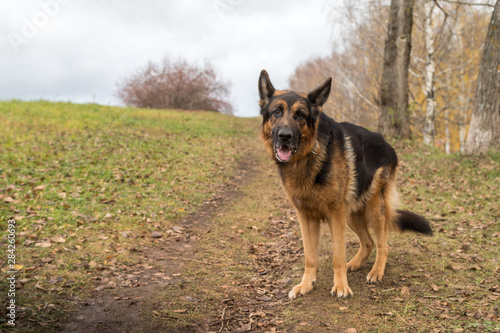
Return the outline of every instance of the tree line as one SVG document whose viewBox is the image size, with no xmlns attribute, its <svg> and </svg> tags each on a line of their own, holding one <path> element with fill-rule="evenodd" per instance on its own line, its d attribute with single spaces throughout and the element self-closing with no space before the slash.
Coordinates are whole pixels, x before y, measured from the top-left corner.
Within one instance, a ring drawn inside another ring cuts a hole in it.
<svg viewBox="0 0 500 333">
<path fill-rule="evenodd" d="M 322 82 L 327 74 L 333 78 L 332 94 L 324 110 L 336 119 L 351 121 L 386 134 L 407 138 L 420 136 L 426 144 L 440 147 L 447 152 L 458 151 L 469 153 L 483 153 L 490 149 L 500 150 L 500 19 L 499 0 L 494 3 L 483 3 L 449 0 L 391 0 L 390 4 L 378 0 L 362 3 L 356 0 L 346 0 L 342 9 L 342 38 L 329 56 L 314 58 L 298 66 L 289 79 L 290 89 L 305 90 Z"/>
</svg>

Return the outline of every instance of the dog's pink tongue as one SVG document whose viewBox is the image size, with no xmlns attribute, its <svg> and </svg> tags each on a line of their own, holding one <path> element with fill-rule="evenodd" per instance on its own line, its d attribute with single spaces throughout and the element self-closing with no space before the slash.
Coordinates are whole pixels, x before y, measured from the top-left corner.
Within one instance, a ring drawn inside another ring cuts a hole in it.
<svg viewBox="0 0 500 333">
<path fill-rule="evenodd" d="M 283 161 L 287 161 L 290 157 L 291 155 L 291 151 L 289 147 L 287 146 L 281 146 L 278 150 L 278 154 L 279 158 Z"/>
</svg>

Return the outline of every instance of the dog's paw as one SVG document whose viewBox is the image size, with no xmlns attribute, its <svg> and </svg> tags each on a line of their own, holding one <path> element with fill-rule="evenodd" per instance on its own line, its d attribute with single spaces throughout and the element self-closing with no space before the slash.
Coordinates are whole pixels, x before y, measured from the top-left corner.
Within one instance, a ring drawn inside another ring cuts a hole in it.
<svg viewBox="0 0 500 333">
<path fill-rule="evenodd" d="M 367 276 L 367 283 L 371 283 L 369 284 L 380 282 L 382 279 L 384 275 L 384 272 L 379 270 L 372 269 Z"/>
<path fill-rule="evenodd" d="M 350 296 L 352 297 L 353 295 L 353 293 L 349 286 L 346 284 L 334 284 L 334 285 L 331 292 L 332 296 L 336 296 L 340 298 L 346 298 Z"/>
<path fill-rule="evenodd" d="M 297 285 L 290 291 L 288 295 L 289 299 L 293 300 L 293 299 L 297 298 L 297 297 L 305 294 L 313 289 L 313 283 L 309 284 L 301 284 Z"/>
<path fill-rule="evenodd" d="M 355 261 L 354 259 L 348 262 L 346 267 L 348 272 L 353 272 L 359 270 L 363 265 L 363 263 L 358 261 Z"/>
</svg>

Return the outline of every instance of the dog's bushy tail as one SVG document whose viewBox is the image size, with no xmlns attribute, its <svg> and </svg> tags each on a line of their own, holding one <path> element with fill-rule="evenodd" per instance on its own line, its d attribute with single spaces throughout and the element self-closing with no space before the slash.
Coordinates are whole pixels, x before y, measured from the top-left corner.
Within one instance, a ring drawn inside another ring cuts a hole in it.
<svg viewBox="0 0 500 333">
<path fill-rule="evenodd" d="M 433 235 L 433 231 L 431 227 L 430 222 L 425 218 L 415 213 L 404 210 L 397 210 L 396 224 L 398 225 L 400 231 L 404 232 L 405 231 L 411 231 L 420 233 L 431 236 Z"/>
</svg>

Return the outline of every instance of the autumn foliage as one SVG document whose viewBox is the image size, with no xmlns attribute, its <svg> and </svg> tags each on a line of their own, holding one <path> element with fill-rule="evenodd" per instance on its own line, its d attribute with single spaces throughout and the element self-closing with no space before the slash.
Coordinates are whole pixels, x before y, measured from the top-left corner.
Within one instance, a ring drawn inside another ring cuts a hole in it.
<svg viewBox="0 0 500 333">
<path fill-rule="evenodd" d="M 373 129 L 377 122 L 380 102 L 379 90 L 382 74 L 384 39 L 386 32 L 388 13 L 388 7 L 383 5 L 380 1 L 368 2 L 365 9 L 358 6 L 349 6 L 346 1 L 344 17 L 340 24 L 351 27 L 343 30 L 339 43 L 333 46 L 331 55 L 323 57 L 317 57 L 299 65 L 289 79 L 290 88 L 305 91 L 322 83 L 328 75 L 332 77 L 332 90 L 328 101 L 325 106 L 325 113 L 339 121 L 349 121 L 365 127 Z"/>
<path fill-rule="evenodd" d="M 320 84 L 330 75 L 333 79 L 332 90 L 330 98 L 325 107 L 325 111 L 339 121 L 350 121 L 376 131 L 381 105 L 380 90 L 385 38 L 387 34 L 387 24 L 389 9 L 387 1 L 379 0 L 362 3 L 356 0 L 345 0 L 341 17 L 331 18 L 335 23 L 334 27 L 342 26 L 341 42 L 334 46 L 331 54 L 323 57 L 317 57 L 299 65 L 289 79 L 290 88 L 305 91 Z M 436 133 L 433 145 L 445 151 L 457 151 L 463 148 L 473 105 L 477 77 L 486 34 L 491 14 L 491 8 L 483 6 L 468 6 L 455 2 L 439 1 L 431 13 L 432 17 L 431 27 L 434 38 L 434 51 L 435 71 L 433 77 L 433 97 L 436 103 L 435 118 Z M 417 0 L 415 4 L 412 37 L 412 50 L 409 68 L 409 119 L 413 136 L 417 138 L 422 138 L 428 97 L 425 87 L 427 53 L 424 34 L 425 13 L 422 8 L 425 0 Z"/>
<path fill-rule="evenodd" d="M 174 61 L 167 57 L 157 63 L 149 62 L 145 67 L 141 68 L 135 73 L 118 84 L 117 95 L 124 104 L 131 106 L 142 108 L 200 110 L 215 111 L 228 114 L 233 114 L 233 108 L 228 99 L 230 92 L 230 84 L 222 80 L 211 63 L 207 61 L 203 66 L 189 63 L 185 60 L 181 59 Z"/>
</svg>

